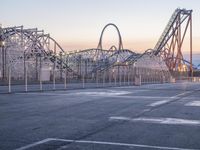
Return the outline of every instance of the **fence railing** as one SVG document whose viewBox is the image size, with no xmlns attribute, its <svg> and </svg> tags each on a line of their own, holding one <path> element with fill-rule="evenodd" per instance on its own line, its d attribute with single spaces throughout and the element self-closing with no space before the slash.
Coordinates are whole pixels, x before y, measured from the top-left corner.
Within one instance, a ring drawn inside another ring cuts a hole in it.
<svg viewBox="0 0 200 150">
<path fill-rule="evenodd" d="M 57 90 L 79 89 L 88 88 L 110 87 L 117 86 L 138 86 L 144 84 L 157 84 L 161 83 L 172 82 L 170 75 L 162 71 L 147 68 L 135 67 L 129 67 L 125 69 L 121 69 L 125 67 L 119 67 L 111 68 L 107 70 L 103 71 L 98 71 L 94 74 L 86 75 L 83 73 L 79 76 L 75 76 L 66 74 L 55 76 L 55 73 L 48 73 L 47 76 L 49 76 L 48 81 L 41 73 L 37 79 L 30 78 L 25 72 L 25 76 L 23 78 L 19 78 L 13 77 L 12 70 L 8 70 L 8 74 L 6 78 L 0 80 L 0 93 L 24 92 L 40 91 Z"/>
</svg>

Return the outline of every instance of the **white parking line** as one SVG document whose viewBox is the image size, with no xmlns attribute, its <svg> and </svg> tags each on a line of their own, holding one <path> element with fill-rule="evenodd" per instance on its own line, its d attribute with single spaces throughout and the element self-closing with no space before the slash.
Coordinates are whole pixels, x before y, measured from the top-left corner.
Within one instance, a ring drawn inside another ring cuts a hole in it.
<svg viewBox="0 0 200 150">
<path fill-rule="evenodd" d="M 114 96 L 123 95 L 136 93 L 138 91 L 130 91 L 132 92 L 126 91 L 110 90 L 107 90 L 103 91 L 84 91 L 76 92 L 66 93 L 62 92 L 64 93 L 56 92 L 43 92 L 27 93 L 17 93 L 15 94 L 22 95 L 20 94 L 27 95 L 27 94 L 34 95 L 74 95 L 72 96 L 77 95 L 96 96 Z"/>
<path fill-rule="evenodd" d="M 200 101 L 191 101 L 193 102 L 186 103 L 185 106 L 193 106 L 200 107 Z"/>
<path fill-rule="evenodd" d="M 115 92 L 117 93 L 101 92 L 83 92 L 67 93 L 51 93 L 47 92 L 41 93 L 16 93 L 14 94 L 21 95 L 25 95 L 23 94 L 27 95 L 48 96 L 72 96 L 70 95 L 75 96 L 90 96 L 97 97 L 95 96 L 102 97 L 106 97 L 127 98 L 133 99 L 136 98 L 141 99 L 139 98 L 144 99 L 169 99 L 172 97 L 162 96 L 143 96 L 137 95 L 139 96 L 125 95 L 128 94 L 133 94 L 138 92 L 142 92 L 141 91 L 125 92 L 120 92 L 119 90 L 119 93 Z"/>
<path fill-rule="evenodd" d="M 163 100 L 152 103 L 147 106 L 149 106 L 153 107 L 161 105 L 169 102 L 173 100 L 169 99 L 167 100 Z"/>
<path fill-rule="evenodd" d="M 191 93 L 191 91 L 186 91 L 188 92 L 184 92 L 176 95 L 164 100 L 158 101 L 155 102 L 148 105 L 149 106 L 154 107 L 162 105 L 168 103 L 172 101 L 180 96 L 182 96 L 186 94 Z"/>
<path fill-rule="evenodd" d="M 172 98 L 178 98 L 180 96 L 185 96 L 183 95 L 188 94 L 194 91 L 186 91 L 188 92 L 184 92 L 171 97 Z"/>
<path fill-rule="evenodd" d="M 34 147 L 41 144 L 46 143 L 52 140 L 51 138 L 49 138 L 42 140 L 28 145 L 15 149 L 16 150 L 26 150 L 30 148 Z"/>
<path fill-rule="evenodd" d="M 145 117 L 133 118 L 118 116 L 120 117 L 116 116 L 112 116 L 114 117 L 110 117 L 109 120 L 111 121 L 120 120 L 124 121 L 137 122 L 149 123 L 160 124 L 175 125 L 187 125 L 200 126 L 200 120 L 191 120 L 176 118 L 151 118 L 151 117 L 149 118 Z"/>
<path fill-rule="evenodd" d="M 60 141 L 64 142 L 77 143 L 92 144 L 105 145 L 117 146 L 121 146 L 136 148 L 134 147 L 145 148 L 155 149 L 170 150 L 196 150 L 194 149 L 179 148 L 175 147 L 169 147 L 157 146 L 151 145 L 135 144 L 126 143 L 112 142 L 99 141 L 83 140 L 75 140 L 65 139 L 51 138 L 47 138 L 49 139 L 45 139 L 41 141 L 31 144 L 28 145 L 17 149 L 15 150 L 26 150 L 30 148 L 33 148 L 38 145 L 43 144 L 50 141 Z M 62 146 L 56 150 L 62 150 L 62 148 L 67 148 L 64 146 Z"/>
</svg>

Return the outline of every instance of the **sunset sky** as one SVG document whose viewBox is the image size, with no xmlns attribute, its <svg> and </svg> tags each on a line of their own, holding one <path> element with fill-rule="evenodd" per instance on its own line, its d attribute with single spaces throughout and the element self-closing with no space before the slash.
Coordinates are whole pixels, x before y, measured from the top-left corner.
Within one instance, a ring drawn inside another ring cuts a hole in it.
<svg viewBox="0 0 200 150">
<path fill-rule="evenodd" d="M 195 53 L 199 53 L 200 49 L 200 8 L 199 10 L 200 0 L 0 0 L 1 4 L 0 15 L 0 22 L 4 27 L 13 26 L 24 25 L 25 28 L 32 28 L 36 27 L 43 30 L 47 33 L 50 33 L 52 37 L 60 43 L 65 50 L 71 50 L 91 48 L 97 47 L 100 34 L 103 27 L 108 23 L 113 23 L 117 25 L 121 33 L 124 47 L 139 52 L 141 52 L 149 48 L 153 48 L 166 25 L 173 12 L 177 7 L 189 9 L 193 9 L 193 45 Z M 112 45 L 118 43 L 118 39 L 117 32 L 111 27 L 105 31 L 103 42 L 103 47 L 108 48 Z"/>
</svg>

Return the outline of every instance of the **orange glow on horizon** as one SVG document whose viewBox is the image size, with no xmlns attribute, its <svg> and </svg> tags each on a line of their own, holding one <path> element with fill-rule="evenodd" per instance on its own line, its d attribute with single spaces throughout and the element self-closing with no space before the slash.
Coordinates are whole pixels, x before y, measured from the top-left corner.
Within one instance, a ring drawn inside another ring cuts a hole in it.
<svg viewBox="0 0 200 150">
<path fill-rule="evenodd" d="M 129 49 L 135 52 L 141 53 L 150 48 L 154 48 L 155 45 L 157 41 L 157 39 L 152 40 L 150 39 L 143 39 L 145 40 L 140 39 L 136 40 L 134 39 L 130 41 L 130 40 L 123 41 L 123 45 L 124 49 Z M 77 50 L 81 50 L 93 48 L 96 48 L 98 44 L 98 41 L 94 41 L 94 40 L 90 42 L 88 41 L 73 41 L 67 42 L 61 41 L 60 43 L 64 50 L 69 51 Z M 200 46 L 198 42 L 199 40 L 200 42 L 200 38 L 193 38 L 193 52 L 196 53 L 200 52 Z M 185 42 L 185 44 L 183 46 L 183 52 L 189 52 L 189 42 Z M 110 47 L 113 45 L 108 42 L 104 42 L 106 43 L 103 43 L 103 47 L 105 48 Z M 116 48 L 118 44 L 119 43 L 116 43 Z"/>
</svg>

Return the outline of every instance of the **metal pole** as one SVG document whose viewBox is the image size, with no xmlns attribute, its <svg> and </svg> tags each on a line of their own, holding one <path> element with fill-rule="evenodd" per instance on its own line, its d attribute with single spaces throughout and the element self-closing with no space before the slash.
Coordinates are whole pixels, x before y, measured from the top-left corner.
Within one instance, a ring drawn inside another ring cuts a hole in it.
<svg viewBox="0 0 200 150">
<path fill-rule="evenodd" d="M 128 68 L 128 85 L 130 85 L 130 80 L 129 82 L 130 78 L 130 65 Z"/>
<path fill-rule="evenodd" d="M 82 85 L 84 89 L 85 87 L 85 73 L 83 73 L 82 78 Z"/>
<path fill-rule="evenodd" d="M 35 71 L 36 75 L 35 73 L 36 77 L 36 81 L 38 81 L 39 80 L 38 75 L 38 56 L 36 56 L 35 63 L 36 73 Z"/>
<path fill-rule="evenodd" d="M 117 84 L 116 72 L 114 72 L 114 74 L 115 80 L 114 78 L 115 82 L 115 87 Z"/>
<path fill-rule="evenodd" d="M 191 77 L 193 77 L 193 73 L 192 60 L 192 47 L 193 49 L 192 44 L 192 15 L 190 15 L 190 67 Z"/>
<path fill-rule="evenodd" d="M 4 48 L 4 44 L 2 47 L 2 77 L 4 81 L 5 79 L 5 59 Z"/>
<path fill-rule="evenodd" d="M 105 85 L 105 70 L 103 73 L 103 88 Z"/>
<path fill-rule="evenodd" d="M 111 77 L 110 68 L 109 70 L 109 75 L 108 73 L 109 77 L 109 84 L 111 87 Z"/>
<path fill-rule="evenodd" d="M 63 67 L 63 63 L 62 58 L 63 60 L 62 55 L 62 53 L 59 54 L 60 62 L 60 80 L 61 82 L 63 78 L 62 77 Z"/>
<path fill-rule="evenodd" d="M 119 81 L 120 79 L 120 87 L 121 85 L 121 69 L 119 72 L 119 79 L 120 77 Z"/>
<path fill-rule="evenodd" d="M 98 70 L 96 73 L 96 84 L 98 88 Z"/>
<path fill-rule="evenodd" d="M 27 70 L 25 66 L 25 91 L 27 92 L 28 91 L 27 86 Z"/>
<path fill-rule="evenodd" d="M 9 80 L 9 87 L 8 92 L 11 93 L 11 67 L 9 67 L 9 74 L 8 72 Z"/>
<path fill-rule="evenodd" d="M 53 69 L 53 90 L 55 90 L 55 66 Z M 55 62 L 54 61 L 54 63 L 55 63 Z"/>
<path fill-rule="evenodd" d="M 43 88 L 42 85 L 42 80 L 41 73 L 42 75 L 41 69 L 40 67 L 40 90 L 41 92 Z"/>
<path fill-rule="evenodd" d="M 67 67 L 65 67 L 64 73 L 65 71 L 64 78 L 64 89 L 66 89 L 66 82 L 67 74 L 66 76 L 67 72 Z M 65 58 L 65 65 L 67 65 L 67 63 L 66 54 L 64 58 Z"/>
<path fill-rule="evenodd" d="M 123 67 L 124 73 L 123 71 L 124 81 L 124 86 L 126 83 L 126 73 L 124 69 L 126 67 Z"/>
<path fill-rule="evenodd" d="M 54 43 L 54 53 L 55 59 L 53 69 L 53 90 L 55 90 L 55 69 L 57 60 L 56 53 L 56 43 Z"/>
<path fill-rule="evenodd" d="M 133 86 L 135 84 L 134 81 L 135 83 L 136 72 L 136 68 L 133 64 L 133 69 L 132 82 Z"/>
<path fill-rule="evenodd" d="M 27 92 L 27 74 L 26 63 L 25 59 L 26 59 L 25 51 L 24 53 L 24 73 L 25 87 L 25 92 Z"/>
<path fill-rule="evenodd" d="M 65 67 L 65 72 L 64 83 L 64 87 L 66 90 L 67 86 L 67 71 Z"/>
<path fill-rule="evenodd" d="M 42 90 L 43 86 L 42 88 L 42 58 L 41 57 L 42 57 L 40 52 L 40 90 Z"/>
</svg>

